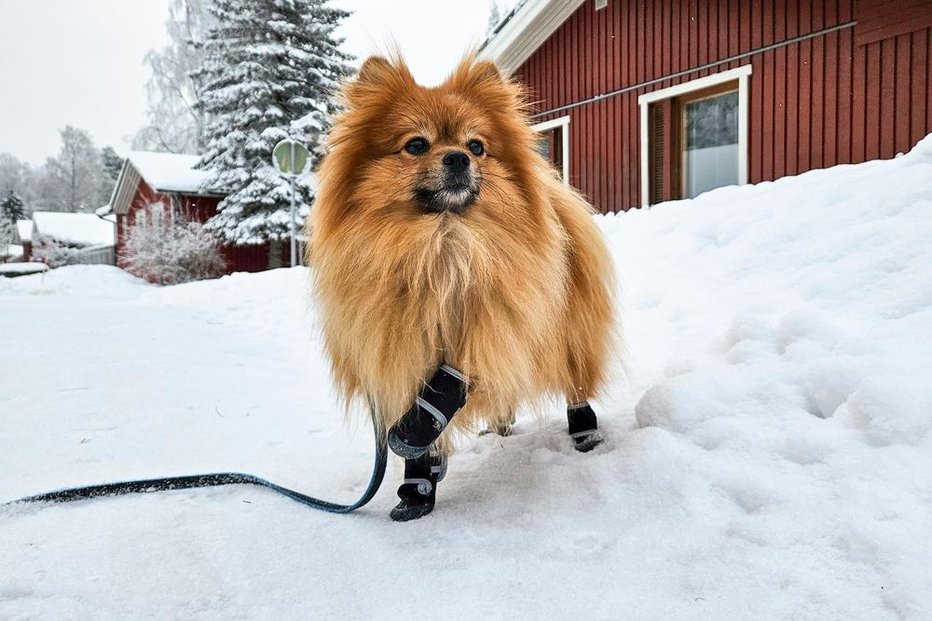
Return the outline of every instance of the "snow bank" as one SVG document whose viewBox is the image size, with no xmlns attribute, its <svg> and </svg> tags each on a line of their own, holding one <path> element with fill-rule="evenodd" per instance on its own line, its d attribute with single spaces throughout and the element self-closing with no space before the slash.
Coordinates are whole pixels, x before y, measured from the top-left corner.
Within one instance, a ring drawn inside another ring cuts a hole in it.
<svg viewBox="0 0 932 621">
<path fill-rule="evenodd" d="M 114 266 L 100 265 L 72 265 L 46 271 L 40 274 L 19 277 L 15 279 L 0 279 L 0 296 L 46 295 L 59 296 L 74 296 L 88 298 L 125 298 L 139 294 L 140 290 L 147 284 L 144 280 L 139 279 Z M 41 266 L 46 269 L 46 265 L 39 263 L 18 263 L 3 266 Z M 50 347 L 55 347 L 55 343 L 49 343 Z"/>
<path fill-rule="evenodd" d="M 597 404 L 608 441 L 589 455 L 573 452 L 559 407 L 542 429 L 523 416 L 510 438 L 487 435 L 464 442 L 440 488 L 435 513 L 415 523 L 393 524 L 387 518 L 401 474 L 396 467 L 370 507 L 348 518 L 312 512 L 263 491 L 239 488 L 170 493 L 0 514 L 0 617 L 372 618 L 412 609 L 450 618 L 825 619 L 929 619 L 932 611 L 932 381 L 932 138 L 896 160 L 841 167 L 750 187 L 721 189 L 691 200 L 599 219 L 618 263 L 629 354 L 627 382 L 617 381 Z M 163 288 L 149 286 L 102 266 L 76 266 L 0 284 L 5 344 L 16 356 L 0 383 L 0 499 L 90 481 L 227 469 L 250 471 L 323 497 L 348 500 L 360 493 L 371 465 L 368 431 L 347 435 L 307 309 L 307 271 L 286 269 Z M 39 286 L 59 295 L 32 296 Z"/>
</svg>

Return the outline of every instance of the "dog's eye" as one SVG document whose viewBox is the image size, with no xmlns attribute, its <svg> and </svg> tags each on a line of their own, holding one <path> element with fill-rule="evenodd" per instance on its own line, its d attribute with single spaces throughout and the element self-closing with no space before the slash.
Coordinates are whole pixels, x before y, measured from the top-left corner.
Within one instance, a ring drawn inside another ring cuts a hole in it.
<svg viewBox="0 0 932 621">
<path fill-rule="evenodd" d="M 467 146 L 474 156 L 479 156 L 484 153 L 484 147 L 481 141 L 477 140 L 470 140 L 467 144 Z"/>
<path fill-rule="evenodd" d="M 418 137 L 412 139 L 405 144 L 404 148 L 406 152 L 412 155 L 419 155 L 424 153 L 429 149 L 429 144 L 426 139 Z"/>
</svg>

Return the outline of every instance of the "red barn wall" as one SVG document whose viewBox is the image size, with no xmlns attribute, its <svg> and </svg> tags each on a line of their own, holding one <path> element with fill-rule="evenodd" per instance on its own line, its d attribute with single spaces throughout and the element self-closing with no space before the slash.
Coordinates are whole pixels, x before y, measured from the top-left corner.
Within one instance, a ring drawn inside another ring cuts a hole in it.
<svg viewBox="0 0 932 621">
<path fill-rule="evenodd" d="M 570 181 L 603 212 L 616 212 L 640 205 L 639 95 L 751 63 L 749 126 L 749 182 L 755 183 L 822 167 L 889 157 L 907 150 L 932 130 L 932 27 L 923 21 L 897 19 L 916 5 L 930 5 L 929 0 L 884 0 L 882 11 L 877 0 L 862 0 L 858 7 L 870 21 L 870 36 L 859 42 L 855 0 L 609 0 L 607 8 L 596 11 L 593 0 L 586 1 L 514 74 L 527 85 L 535 105 L 535 123 L 570 115 Z M 611 94 L 594 102 L 585 100 Z"/>
</svg>

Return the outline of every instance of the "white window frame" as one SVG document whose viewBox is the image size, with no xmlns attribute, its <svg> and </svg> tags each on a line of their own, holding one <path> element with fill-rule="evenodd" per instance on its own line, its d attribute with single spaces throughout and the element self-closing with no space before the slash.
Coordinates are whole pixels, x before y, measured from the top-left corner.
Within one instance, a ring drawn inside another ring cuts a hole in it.
<svg viewBox="0 0 932 621">
<path fill-rule="evenodd" d="M 564 185 L 569 185 L 570 171 L 570 167 L 569 163 L 570 157 L 570 150 L 569 129 L 571 117 L 568 115 L 530 126 L 532 130 L 539 133 L 561 127 L 562 149 L 562 177 Z"/>
<path fill-rule="evenodd" d="M 648 208 L 650 197 L 649 137 L 649 109 L 651 104 L 667 99 L 678 97 L 693 92 L 736 80 L 738 84 L 738 185 L 748 184 L 748 133 L 749 111 L 749 77 L 752 73 L 752 66 L 748 64 L 740 67 L 700 78 L 642 95 L 638 97 L 640 122 L 641 205 Z"/>
</svg>

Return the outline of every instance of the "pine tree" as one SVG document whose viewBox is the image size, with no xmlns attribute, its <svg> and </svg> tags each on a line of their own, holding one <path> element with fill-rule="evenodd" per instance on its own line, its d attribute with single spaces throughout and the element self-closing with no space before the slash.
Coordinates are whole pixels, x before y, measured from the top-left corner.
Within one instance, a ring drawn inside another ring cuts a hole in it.
<svg viewBox="0 0 932 621">
<path fill-rule="evenodd" d="M 227 195 L 208 225 L 227 241 L 238 243 L 282 242 L 290 235 L 290 182 L 273 168 L 270 155 L 276 142 L 290 137 L 316 147 L 313 135 L 326 129 L 328 115 L 335 111 L 330 97 L 339 80 L 349 74 L 348 55 L 341 51 L 334 30 L 349 13 L 328 7 L 326 0 L 213 0 L 207 7 L 217 21 L 205 38 L 205 62 L 195 76 L 204 86 L 197 107 L 211 117 L 206 130 L 208 147 L 198 167 L 209 170 L 207 188 Z M 299 182 L 300 219 L 306 217 L 312 197 L 310 187 Z"/>
<path fill-rule="evenodd" d="M 14 223 L 19 220 L 26 219 L 25 207 L 22 199 L 11 189 L 6 198 L 0 204 L 0 216 Z"/>
<path fill-rule="evenodd" d="M 16 221 L 25 219 L 25 209 L 24 204 L 21 198 L 10 189 L 8 196 L 0 203 L 0 257 L 6 257 L 8 250 L 8 246 L 14 241 Z"/>
</svg>

